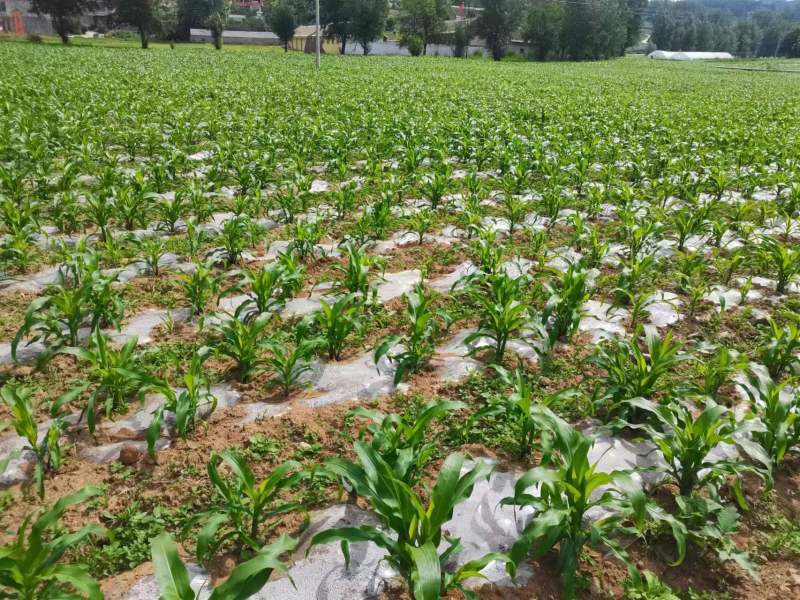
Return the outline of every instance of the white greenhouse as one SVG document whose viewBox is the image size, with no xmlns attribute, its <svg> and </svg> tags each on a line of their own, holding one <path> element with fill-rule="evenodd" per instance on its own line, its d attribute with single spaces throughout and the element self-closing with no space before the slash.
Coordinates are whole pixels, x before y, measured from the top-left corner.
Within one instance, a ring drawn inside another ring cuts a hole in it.
<svg viewBox="0 0 800 600">
<path fill-rule="evenodd" d="M 707 60 L 734 59 L 733 55 L 728 52 L 685 52 L 681 51 L 677 52 L 661 50 L 657 50 L 648 54 L 648 58 L 658 60 L 676 60 L 680 61 L 699 60 Z"/>
</svg>

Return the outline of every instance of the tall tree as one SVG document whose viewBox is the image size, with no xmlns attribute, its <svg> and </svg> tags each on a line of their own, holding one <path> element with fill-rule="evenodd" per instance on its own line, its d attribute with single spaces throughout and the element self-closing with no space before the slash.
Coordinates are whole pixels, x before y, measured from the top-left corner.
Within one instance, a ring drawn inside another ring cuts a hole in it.
<svg viewBox="0 0 800 600">
<path fill-rule="evenodd" d="M 131 25 L 136 28 L 139 34 L 142 48 L 147 50 L 149 43 L 149 36 L 158 29 L 159 24 L 157 18 L 156 0 L 116 0 L 116 18 L 119 22 Z"/>
<path fill-rule="evenodd" d="M 179 15 L 179 8 L 177 0 L 155 0 L 154 9 L 155 16 L 161 36 L 172 44 L 176 39 L 178 35 Z"/>
<path fill-rule="evenodd" d="M 564 26 L 565 10 L 565 5 L 557 0 L 534 0 L 528 13 L 523 35 L 526 42 L 532 49 L 537 60 L 545 60 L 551 56 L 560 56 L 562 52 L 562 31 Z"/>
<path fill-rule="evenodd" d="M 626 47 L 636 46 L 641 40 L 641 28 L 644 12 L 648 5 L 648 0 L 626 0 Z"/>
<path fill-rule="evenodd" d="M 441 33 L 446 19 L 450 14 L 451 10 L 448 0 L 400 0 L 399 11 L 399 19 L 401 35 L 401 39 L 407 39 L 416 35 L 422 42 L 422 53 L 426 54 L 428 44 Z"/>
<path fill-rule="evenodd" d="M 466 57 L 471 37 L 469 26 L 459 23 L 455 28 L 453 35 L 453 56 L 459 58 Z"/>
<path fill-rule="evenodd" d="M 297 25 L 294 12 L 292 8 L 286 0 L 283 0 L 271 8 L 266 15 L 266 22 L 268 27 L 280 39 L 284 46 L 284 50 L 288 52 L 288 46 L 294 35 Z"/>
<path fill-rule="evenodd" d="M 522 12 L 522 4 L 520 0 L 481 0 L 482 11 L 479 16 L 476 23 L 476 33 L 484 38 L 494 60 L 499 60 L 504 56 L 513 32 L 516 28 Z"/>
<path fill-rule="evenodd" d="M 207 19 L 207 24 L 212 36 L 215 48 L 219 51 L 222 47 L 223 39 L 223 33 L 227 24 L 230 8 L 230 0 L 211 0 L 211 8 L 210 13 Z"/>
<path fill-rule="evenodd" d="M 385 23 L 388 12 L 388 0 L 350 0 L 350 11 L 352 22 L 352 36 L 362 47 L 364 55 L 369 54 L 370 44 L 383 33 Z"/>
<path fill-rule="evenodd" d="M 326 36 L 338 36 L 340 43 L 340 53 L 345 55 L 346 49 L 346 45 L 351 33 L 351 0 L 320 0 L 320 19 L 325 29 Z"/>
<path fill-rule="evenodd" d="M 50 16 L 52 23 L 54 29 L 61 39 L 64 44 L 69 44 L 69 36 L 76 18 L 95 7 L 95 0 L 32 0 L 32 10 L 38 14 L 47 14 Z"/>
<path fill-rule="evenodd" d="M 211 14 L 214 0 L 178 0 L 176 38 L 184 40 L 188 40 L 190 36 L 190 28 L 205 27 L 208 19 Z"/>
</svg>

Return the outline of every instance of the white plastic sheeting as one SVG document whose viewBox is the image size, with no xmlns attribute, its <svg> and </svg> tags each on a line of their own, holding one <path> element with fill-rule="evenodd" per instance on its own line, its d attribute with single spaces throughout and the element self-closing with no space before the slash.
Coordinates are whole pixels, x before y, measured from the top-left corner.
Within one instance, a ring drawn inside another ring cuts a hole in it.
<svg viewBox="0 0 800 600">
<path fill-rule="evenodd" d="M 681 51 L 677 52 L 661 50 L 657 50 L 648 54 L 648 58 L 659 60 L 679 60 L 683 61 L 692 60 L 705 60 L 734 59 L 733 55 L 728 52 L 685 52 Z"/>
</svg>

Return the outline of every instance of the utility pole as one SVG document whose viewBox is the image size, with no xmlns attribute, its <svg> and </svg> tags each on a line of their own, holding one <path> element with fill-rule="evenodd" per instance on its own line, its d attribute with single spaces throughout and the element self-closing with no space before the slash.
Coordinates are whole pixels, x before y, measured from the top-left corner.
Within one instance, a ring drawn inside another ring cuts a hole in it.
<svg viewBox="0 0 800 600">
<path fill-rule="evenodd" d="M 320 28 L 320 1 L 316 0 L 315 4 L 316 12 L 316 69 L 319 70 L 320 68 L 321 41 Z"/>
</svg>

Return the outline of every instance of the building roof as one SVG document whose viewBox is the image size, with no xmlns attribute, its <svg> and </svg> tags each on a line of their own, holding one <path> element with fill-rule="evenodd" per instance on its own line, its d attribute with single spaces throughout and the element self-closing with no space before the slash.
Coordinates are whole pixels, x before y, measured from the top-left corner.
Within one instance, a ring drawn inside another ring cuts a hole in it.
<svg viewBox="0 0 800 600">
<path fill-rule="evenodd" d="M 223 33 L 223 38 L 227 39 L 242 38 L 257 39 L 278 40 L 278 36 L 272 32 L 258 31 L 249 31 L 225 30 Z M 196 36 L 211 37 L 211 31 L 207 29 L 202 29 L 190 28 L 190 36 Z"/>
<path fill-rule="evenodd" d="M 316 25 L 301 25 L 296 28 L 294 33 L 294 37 L 302 38 L 303 37 L 309 37 L 315 35 L 316 31 Z"/>
</svg>

